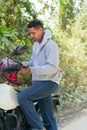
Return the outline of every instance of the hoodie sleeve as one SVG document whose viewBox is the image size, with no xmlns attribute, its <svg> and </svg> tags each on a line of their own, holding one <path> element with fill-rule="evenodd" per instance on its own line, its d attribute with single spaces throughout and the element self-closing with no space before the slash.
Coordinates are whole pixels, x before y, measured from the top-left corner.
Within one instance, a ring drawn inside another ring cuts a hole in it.
<svg viewBox="0 0 87 130">
<path fill-rule="evenodd" d="M 54 74 L 58 71 L 59 60 L 59 56 L 58 45 L 54 43 L 52 44 L 49 43 L 47 48 L 46 49 L 46 54 L 47 64 L 41 66 L 31 67 L 31 73 L 35 72 L 36 74 L 42 76 L 40 75 L 44 76 L 47 75 L 45 76 L 50 75 L 50 76 Z"/>
</svg>

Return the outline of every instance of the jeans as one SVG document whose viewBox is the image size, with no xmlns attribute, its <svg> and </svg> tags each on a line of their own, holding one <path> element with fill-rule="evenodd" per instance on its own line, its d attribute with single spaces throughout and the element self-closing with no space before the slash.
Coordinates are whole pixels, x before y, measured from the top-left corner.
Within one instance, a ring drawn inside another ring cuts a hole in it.
<svg viewBox="0 0 87 130">
<path fill-rule="evenodd" d="M 50 126 L 46 127 L 46 130 L 58 130 L 55 118 L 54 119 L 53 104 L 51 97 L 51 93 L 52 93 L 58 88 L 58 84 L 54 82 L 50 81 L 37 81 L 33 83 L 31 83 L 33 84 L 29 87 L 25 89 L 18 94 L 18 100 L 21 108 L 28 122 L 31 126 L 31 130 L 43 130 L 43 123 L 50 124 Z M 39 105 L 43 121 L 43 122 L 41 120 L 38 115 L 34 106 L 33 101 L 34 101 L 36 100 L 38 101 L 38 105 Z"/>
</svg>

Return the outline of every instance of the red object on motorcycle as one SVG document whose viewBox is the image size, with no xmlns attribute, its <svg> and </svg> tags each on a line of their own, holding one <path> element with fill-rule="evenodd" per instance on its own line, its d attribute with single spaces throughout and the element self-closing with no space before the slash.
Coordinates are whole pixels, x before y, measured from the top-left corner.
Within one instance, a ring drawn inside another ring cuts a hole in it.
<svg viewBox="0 0 87 130">
<path fill-rule="evenodd" d="M 7 72 L 3 74 L 2 77 L 2 78 L 12 84 L 20 85 L 18 84 L 20 84 L 17 80 L 17 74 L 15 73 L 7 73 Z"/>
</svg>

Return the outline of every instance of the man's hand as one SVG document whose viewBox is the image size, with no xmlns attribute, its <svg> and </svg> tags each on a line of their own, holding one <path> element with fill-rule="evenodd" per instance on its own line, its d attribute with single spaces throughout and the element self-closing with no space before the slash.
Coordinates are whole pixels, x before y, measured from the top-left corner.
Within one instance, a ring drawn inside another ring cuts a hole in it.
<svg viewBox="0 0 87 130">
<path fill-rule="evenodd" d="M 30 73 L 30 68 L 29 67 L 25 69 L 21 69 L 18 73 L 19 74 L 24 74 L 25 75 Z"/>
</svg>

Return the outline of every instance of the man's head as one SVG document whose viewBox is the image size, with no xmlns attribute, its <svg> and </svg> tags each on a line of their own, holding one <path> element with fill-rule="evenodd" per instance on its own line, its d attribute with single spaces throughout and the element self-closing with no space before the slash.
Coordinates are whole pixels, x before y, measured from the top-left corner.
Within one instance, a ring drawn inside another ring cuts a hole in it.
<svg viewBox="0 0 87 130">
<path fill-rule="evenodd" d="M 44 31 L 42 22 L 38 20 L 34 20 L 30 22 L 27 27 L 28 29 L 29 34 L 32 39 L 36 42 L 42 43 L 41 42 L 43 38 L 44 32 Z"/>
</svg>

